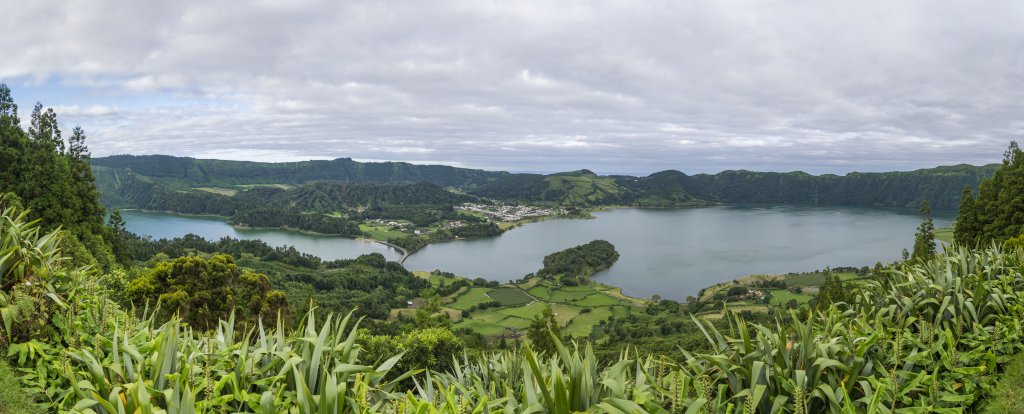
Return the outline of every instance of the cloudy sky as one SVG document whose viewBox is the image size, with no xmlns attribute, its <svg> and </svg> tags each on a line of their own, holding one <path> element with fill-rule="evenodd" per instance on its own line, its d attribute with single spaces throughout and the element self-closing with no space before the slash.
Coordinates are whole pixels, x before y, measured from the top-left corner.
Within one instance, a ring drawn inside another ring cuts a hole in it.
<svg viewBox="0 0 1024 414">
<path fill-rule="evenodd" d="M 558 171 L 587 168 L 604 173 L 643 173 L 672 168 L 691 173 L 738 169 L 823 172 L 902 170 L 946 164 L 997 162 L 1010 139 L 1024 139 L 1024 0 L 983 1 L 699 1 L 386 1 L 337 0 L 223 1 L 0 0 L 0 81 L 11 86 L 25 119 L 36 100 L 57 109 L 66 128 L 79 124 L 86 128 L 94 155 L 157 153 L 212 158 L 278 161 L 346 157 L 362 160 L 393 160 L 519 171 Z"/>
</svg>

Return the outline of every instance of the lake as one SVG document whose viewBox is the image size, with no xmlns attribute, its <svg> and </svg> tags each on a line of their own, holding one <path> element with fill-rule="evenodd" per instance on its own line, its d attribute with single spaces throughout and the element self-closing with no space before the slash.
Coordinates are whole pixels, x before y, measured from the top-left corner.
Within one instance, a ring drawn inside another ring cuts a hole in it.
<svg viewBox="0 0 1024 414">
<path fill-rule="evenodd" d="M 432 244 L 408 258 L 404 266 L 411 270 L 443 270 L 467 277 L 478 277 L 505 282 L 539 270 L 545 255 L 596 239 L 605 239 L 614 244 L 622 257 L 612 268 L 594 275 L 593 280 L 621 287 L 626 294 L 646 298 L 656 294 L 664 298 L 682 300 L 708 286 L 751 274 L 813 271 L 829 266 L 864 266 L 898 259 L 903 248 L 911 249 L 915 232 L 920 220 L 915 210 L 779 206 L 757 207 L 720 206 L 694 209 L 618 209 L 594 214 L 596 219 L 556 219 L 525 225 L 497 237 Z M 289 244 L 298 249 L 327 259 L 348 258 L 371 252 L 381 252 L 394 261 L 401 255 L 383 245 L 339 237 L 317 236 L 281 230 L 237 230 L 217 219 L 132 211 L 122 213 L 130 231 L 155 237 L 173 237 L 192 232 L 208 238 L 227 236 L 262 239 L 272 245 Z M 950 225 L 954 213 L 940 212 L 935 214 L 936 227 Z"/>
<path fill-rule="evenodd" d="M 175 214 L 132 210 L 122 210 L 121 214 L 129 231 L 144 236 L 150 236 L 156 239 L 179 237 L 192 232 L 209 240 L 216 240 L 226 236 L 238 239 L 260 239 L 272 246 L 294 246 L 297 250 L 314 255 L 327 260 L 353 258 L 363 254 L 380 253 L 384 255 L 390 260 L 400 260 L 401 254 L 397 250 L 379 243 L 336 236 L 325 236 L 278 229 L 236 229 L 221 218 L 202 216 L 188 216 Z"/>
</svg>

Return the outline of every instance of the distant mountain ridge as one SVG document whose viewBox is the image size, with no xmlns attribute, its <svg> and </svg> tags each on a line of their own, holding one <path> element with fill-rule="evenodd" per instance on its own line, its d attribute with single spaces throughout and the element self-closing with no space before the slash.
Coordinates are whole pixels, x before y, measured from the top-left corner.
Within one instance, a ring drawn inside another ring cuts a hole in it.
<svg viewBox="0 0 1024 414">
<path fill-rule="evenodd" d="M 205 187 L 244 188 L 248 186 L 277 184 L 299 186 L 319 182 L 383 184 L 429 183 L 475 196 L 503 201 L 568 206 L 630 205 L 644 207 L 702 206 L 719 203 L 750 204 L 840 205 L 870 207 L 916 207 L 924 198 L 936 209 L 957 209 L 964 186 L 976 188 L 982 180 L 993 175 L 999 165 L 973 166 L 964 164 L 900 172 L 832 174 L 814 175 L 799 171 L 785 173 L 730 170 L 714 174 L 689 175 L 675 170 L 662 171 L 643 177 L 623 175 L 600 176 L 588 170 L 549 174 L 510 173 L 436 165 L 418 165 L 400 162 L 361 163 L 345 157 L 333 160 L 276 163 L 212 160 L 156 155 L 138 156 L 121 155 L 93 159 L 92 163 L 105 204 L 125 207 L 143 207 L 120 196 L 126 184 L 149 188 L 189 193 Z M 193 198 L 206 198 L 201 193 Z"/>
<path fill-rule="evenodd" d="M 189 187 L 206 186 L 230 186 L 256 184 L 288 184 L 295 185 L 318 181 L 333 181 L 376 184 L 427 182 L 444 187 L 473 188 L 510 173 L 470 169 L 439 165 L 419 165 L 401 162 L 359 162 L 346 158 L 292 162 L 272 163 L 202 159 L 161 155 L 118 155 L 92 159 L 92 166 L 120 169 L 130 169 L 137 174 Z"/>
</svg>

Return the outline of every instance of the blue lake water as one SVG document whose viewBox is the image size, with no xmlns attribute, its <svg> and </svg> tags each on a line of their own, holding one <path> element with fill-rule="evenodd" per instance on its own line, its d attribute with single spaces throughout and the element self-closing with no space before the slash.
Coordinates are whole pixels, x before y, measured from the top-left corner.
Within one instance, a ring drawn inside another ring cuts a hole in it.
<svg viewBox="0 0 1024 414">
<path fill-rule="evenodd" d="M 625 293 L 640 297 L 660 296 L 680 300 L 704 287 L 751 274 L 813 271 L 829 266 L 864 266 L 898 259 L 903 248 L 912 249 L 915 230 L 921 221 L 916 211 L 834 207 L 800 207 L 788 206 L 748 207 L 721 206 L 695 209 L 616 209 L 595 214 L 595 219 L 558 219 L 525 225 L 497 237 L 432 244 L 408 258 L 404 265 L 411 270 L 446 270 L 463 276 L 505 281 L 519 278 L 540 268 L 544 255 L 596 239 L 605 239 L 614 244 L 622 256 L 614 266 L 594 276 L 593 280 L 622 287 Z M 319 236 L 281 230 L 239 230 L 218 219 L 133 211 L 122 212 L 130 231 L 159 238 L 195 233 L 208 238 L 231 237 L 263 240 L 272 245 L 288 245 L 326 259 L 349 258 L 372 252 L 379 252 L 396 261 L 400 256 L 398 252 L 380 244 L 340 237 Z M 952 223 L 952 212 L 940 212 L 934 215 L 936 228 Z"/>
</svg>

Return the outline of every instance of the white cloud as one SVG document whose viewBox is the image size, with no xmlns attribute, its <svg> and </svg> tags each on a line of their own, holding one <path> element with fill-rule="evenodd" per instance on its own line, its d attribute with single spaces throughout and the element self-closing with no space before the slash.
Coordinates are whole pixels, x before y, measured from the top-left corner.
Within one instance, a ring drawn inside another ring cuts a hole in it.
<svg viewBox="0 0 1024 414">
<path fill-rule="evenodd" d="M 670 168 L 693 172 L 735 168 L 835 172 L 913 168 L 962 162 L 997 162 L 1008 140 L 1024 136 L 1024 2 L 1009 0 L 975 3 L 940 0 L 760 3 L 702 0 L 696 2 L 603 0 L 591 2 L 473 1 L 376 2 L 371 0 L 236 3 L 199 1 L 133 3 L 113 0 L 84 0 L 70 3 L 46 0 L 3 4 L 0 79 L 9 83 L 24 108 L 38 99 L 60 108 L 64 121 L 86 127 L 94 155 L 128 152 L 231 156 L 240 151 L 283 159 L 344 157 L 454 163 L 467 166 L 519 170 L 651 171 Z"/>
</svg>

